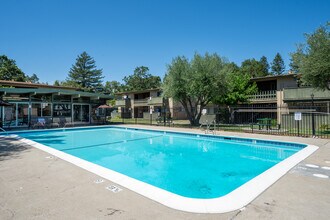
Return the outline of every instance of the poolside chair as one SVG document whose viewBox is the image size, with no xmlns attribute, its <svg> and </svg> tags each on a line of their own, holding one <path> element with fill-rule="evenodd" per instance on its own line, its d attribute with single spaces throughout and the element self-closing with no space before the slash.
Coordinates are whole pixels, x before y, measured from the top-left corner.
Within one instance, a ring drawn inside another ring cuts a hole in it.
<svg viewBox="0 0 330 220">
<path fill-rule="evenodd" d="M 59 123 L 55 122 L 52 121 L 54 120 L 50 117 L 47 117 L 46 120 L 46 124 L 45 124 L 47 128 L 60 127 Z"/>
<path fill-rule="evenodd" d="M 164 123 L 164 118 L 160 116 L 156 118 L 157 125 L 162 125 L 163 121 Z"/>
<path fill-rule="evenodd" d="M 59 120 L 59 126 L 63 127 L 67 127 L 70 126 L 74 127 L 74 122 L 68 122 L 65 117 L 60 117 Z"/>
<path fill-rule="evenodd" d="M 11 119 L 3 121 L 3 126 L 2 124 L 3 128 L 10 129 L 13 121 L 13 119 Z"/>
<path fill-rule="evenodd" d="M 166 123 L 169 127 L 174 126 L 174 124 L 172 118 L 171 119 L 170 117 L 166 119 Z"/>
<path fill-rule="evenodd" d="M 46 124 L 46 122 L 45 118 L 39 117 L 37 118 L 31 118 L 31 123 L 30 121 L 31 126 L 33 129 L 36 128 L 45 128 Z"/>
</svg>

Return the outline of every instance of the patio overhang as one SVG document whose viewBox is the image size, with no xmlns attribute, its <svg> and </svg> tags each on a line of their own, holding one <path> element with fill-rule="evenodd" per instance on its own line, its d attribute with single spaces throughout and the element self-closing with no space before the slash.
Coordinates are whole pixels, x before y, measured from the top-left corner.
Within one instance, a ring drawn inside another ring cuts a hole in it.
<svg viewBox="0 0 330 220">
<path fill-rule="evenodd" d="M 86 97 L 90 97 L 92 101 L 93 100 L 105 99 L 109 99 L 113 98 L 109 95 L 105 95 L 100 93 L 93 93 L 81 91 L 67 90 L 61 89 L 57 89 L 37 88 L 0 88 L 0 94 L 4 95 L 15 94 L 29 94 L 33 96 L 33 95 L 42 94 L 46 94 L 65 95 L 70 95 L 74 97 L 75 98 Z"/>
</svg>

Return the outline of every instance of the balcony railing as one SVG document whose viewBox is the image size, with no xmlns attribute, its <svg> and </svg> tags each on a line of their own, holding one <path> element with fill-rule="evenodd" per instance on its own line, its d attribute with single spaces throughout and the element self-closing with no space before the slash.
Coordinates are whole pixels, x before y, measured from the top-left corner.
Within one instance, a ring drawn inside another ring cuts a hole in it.
<svg viewBox="0 0 330 220">
<path fill-rule="evenodd" d="M 147 105 L 148 101 L 149 98 L 145 98 L 147 99 L 135 99 L 134 101 L 134 105 Z"/>
<path fill-rule="evenodd" d="M 126 106 L 126 104 L 128 100 L 116 100 L 115 105 L 118 106 Z"/>
<path fill-rule="evenodd" d="M 273 101 L 277 99 L 277 97 L 276 90 L 270 90 L 268 91 L 261 91 L 255 94 L 251 95 L 250 94 L 249 101 Z"/>
<path fill-rule="evenodd" d="M 152 105 L 161 104 L 163 103 L 163 97 L 153 97 L 150 99 L 148 99 L 148 105 Z"/>
<path fill-rule="evenodd" d="M 329 100 L 330 98 L 330 91 L 326 90 L 325 91 L 313 89 L 314 88 L 295 88 L 293 89 L 284 89 L 284 101 L 290 101 L 298 100 L 296 101 L 303 100 L 311 100 L 312 98 L 311 94 L 312 95 L 313 93 L 313 99 L 316 100 Z"/>
</svg>

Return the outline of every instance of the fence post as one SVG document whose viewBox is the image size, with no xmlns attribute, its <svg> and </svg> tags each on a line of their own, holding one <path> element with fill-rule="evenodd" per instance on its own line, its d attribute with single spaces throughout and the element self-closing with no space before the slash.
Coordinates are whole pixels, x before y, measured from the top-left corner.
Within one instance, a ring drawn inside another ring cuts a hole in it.
<svg viewBox="0 0 330 220">
<path fill-rule="evenodd" d="M 314 113 L 314 95 L 312 92 L 311 96 L 312 102 L 312 109 L 313 107 L 312 116 L 312 134 L 314 138 L 315 136 L 315 128 Z"/>
<path fill-rule="evenodd" d="M 301 135 L 298 133 L 300 133 L 299 126 L 299 120 L 297 120 L 297 127 L 298 137 Z"/>
</svg>

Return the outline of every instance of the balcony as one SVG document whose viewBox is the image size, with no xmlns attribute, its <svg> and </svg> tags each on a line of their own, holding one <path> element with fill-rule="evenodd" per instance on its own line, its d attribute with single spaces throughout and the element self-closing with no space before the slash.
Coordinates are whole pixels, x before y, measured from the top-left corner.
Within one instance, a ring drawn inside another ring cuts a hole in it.
<svg viewBox="0 0 330 220">
<path fill-rule="evenodd" d="M 276 90 L 270 90 L 268 91 L 261 91 L 255 94 L 249 96 L 249 97 L 248 101 L 253 102 L 276 102 L 277 100 L 277 95 Z"/>
<path fill-rule="evenodd" d="M 148 105 L 162 105 L 163 103 L 163 97 L 153 97 L 150 99 L 148 99 Z"/>
<path fill-rule="evenodd" d="M 147 99 L 135 99 L 134 102 L 134 106 L 147 106 L 149 98 L 145 98 Z"/>
<path fill-rule="evenodd" d="M 126 106 L 127 105 L 129 100 L 128 99 L 125 99 L 121 100 L 116 100 L 115 106 L 119 107 Z"/>
<path fill-rule="evenodd" d="M 293 88 L 291 89 L 284 89 L 284 101 L 304 101 L 311 100 L 311 96 L 312 94 L 314 95 L 313 99 L 316 100 L 330 100 L 330 91 L 326 90 L 325 91 L 317 90 L 316 90 L 312 88 Z"/>
</svg>

